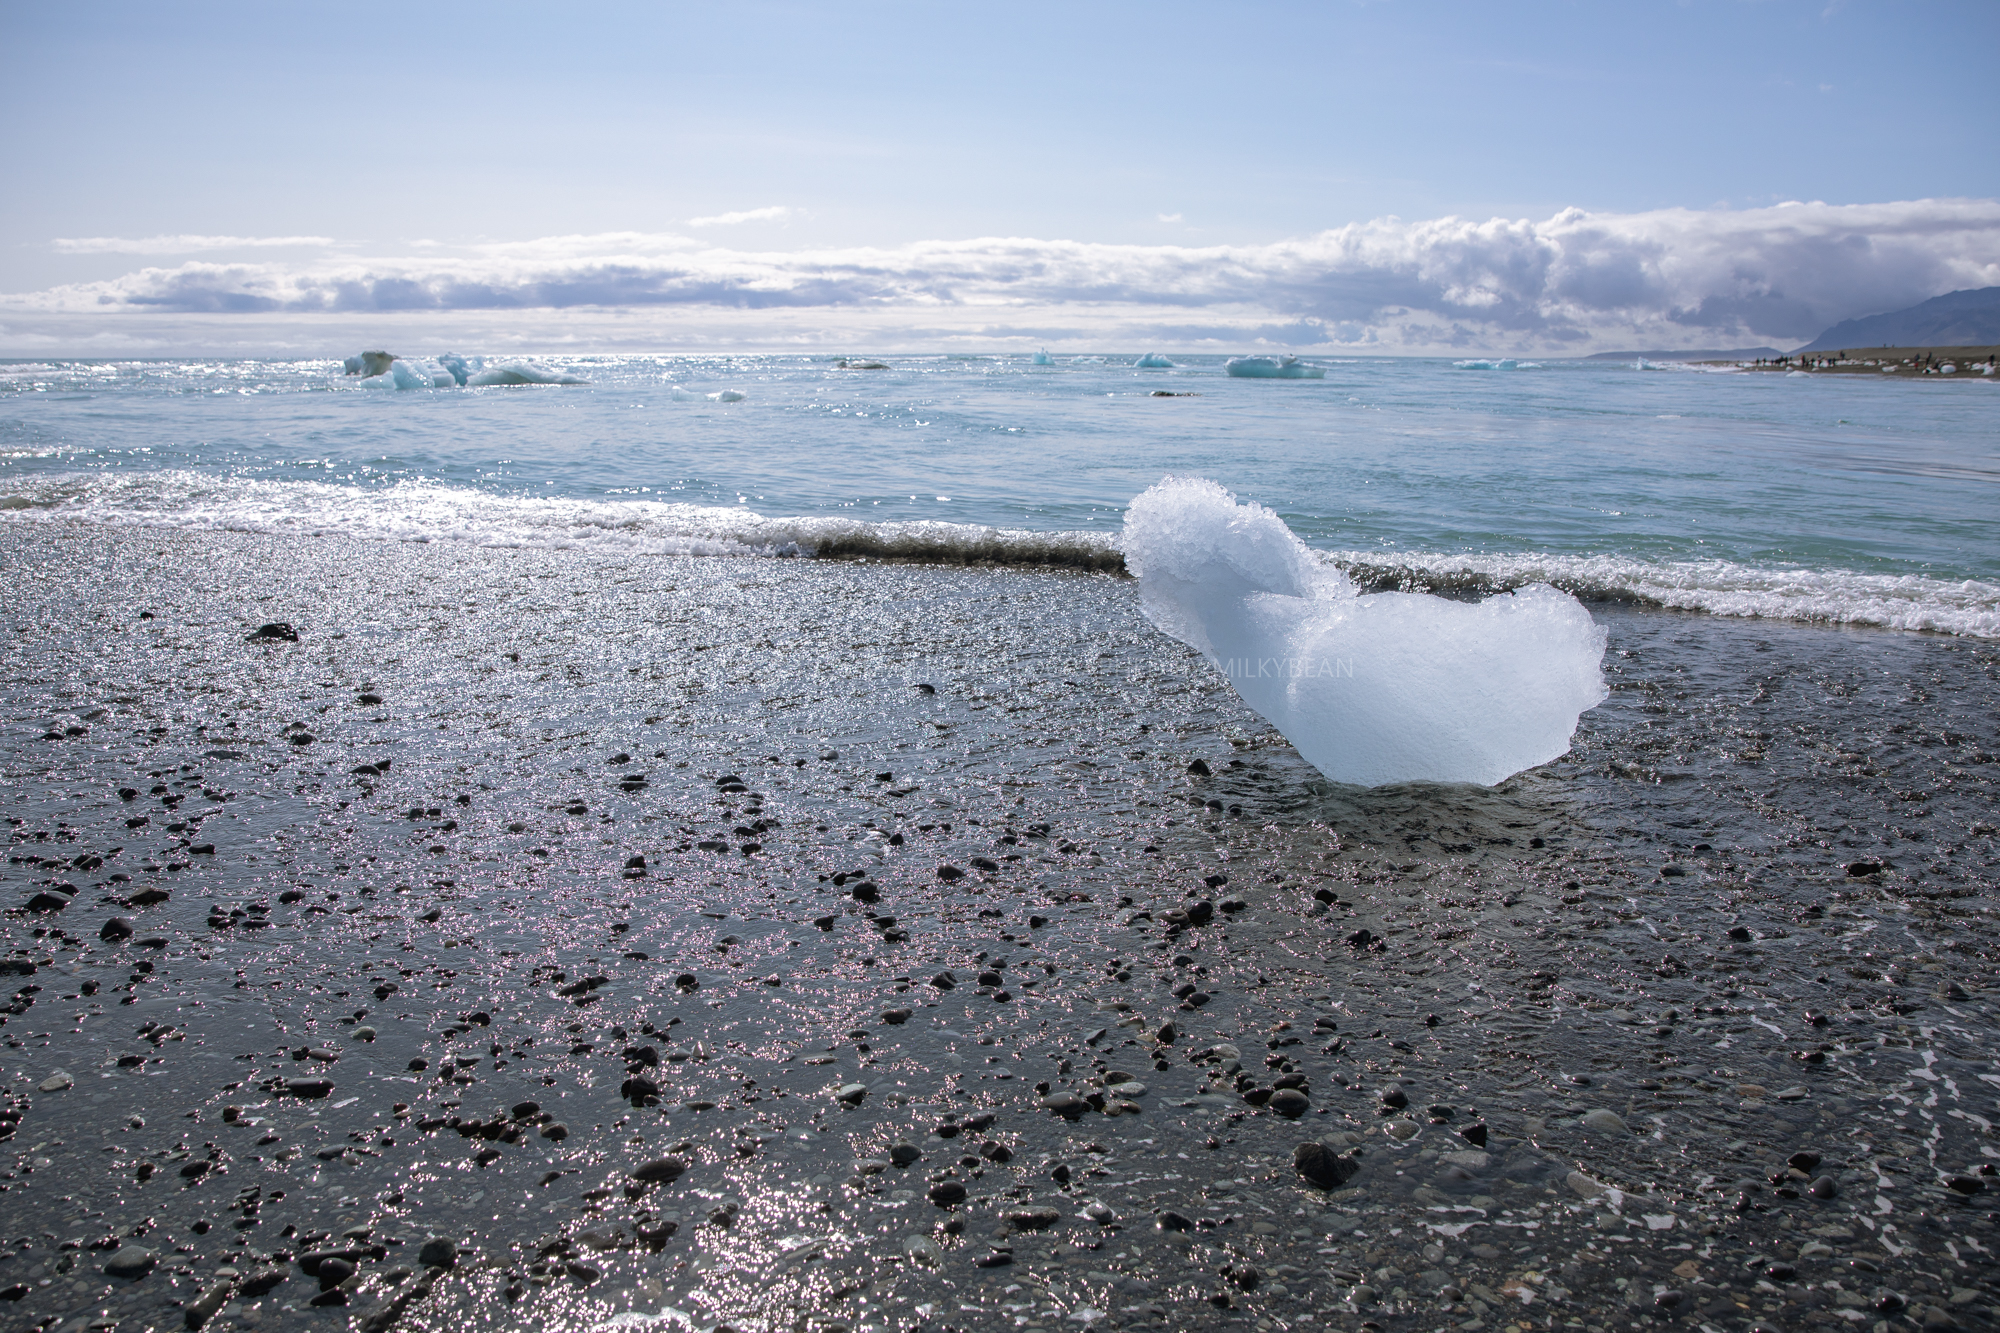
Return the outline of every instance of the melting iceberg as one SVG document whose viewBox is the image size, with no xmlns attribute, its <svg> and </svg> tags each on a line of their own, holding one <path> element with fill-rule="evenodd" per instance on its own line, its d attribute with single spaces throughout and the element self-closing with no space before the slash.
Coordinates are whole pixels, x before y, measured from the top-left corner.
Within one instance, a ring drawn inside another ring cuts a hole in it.
<svg viewBox="0 0 2000 1333">
<path fill-rule="evenodd" d="M 1055 363 L 1045 348 L 1035 352 L 1031 359 L 1031 364 L 1037 366 L 1051 366 Z"/>
<path fill-rule="evenodd" d="M 1325 376 L 1324 368 L 1306 364 L 1289 355 L 1277 356 L 1255 356 L 1232 358 L 1225 362 L 1224 369 L 1229 376 L 1251 378 L 1319 379 Z"/>
<path fill-rule="evenodd" d="M 1175 368 L 1175 363 L 1163 355 L 1156 353 L 1148 353 L 1139 357 L 1134 363 L 1135 368 L 1148 369 L 1168 369 Z"/>
<path fill-rule="evenodd" d="M 1492 359 L 1484 358 L 1468 359 L 1453 362 L 1454 368 L 1472 370 L 1520 370 L 1541 368 L 1539 363 L 1505 358 Z"/>
<path fill-rule="evenodd" d="M 1122 543 L 1127 569 L 1139 578 L 1142 608 L 1157 628 L 1201 652 L 1249 704 L 1283 733 L 1309 762 L 1334 781 L 1369 786 L 1414 781 L 1493 783 L 1566 754 L 1580 715 L 1608 696 L 1600 669 L 1606 635 L 1576 599 L 1542 583 L 1472 604 L 1419 594 L 1359 594 L 1345 574 L 1319 561 L 1272 510 L 1243 503 L 1211 480 L 1168 477 L 1136 498 L 1127 512 Z"/>
<path fill-rule="evenodd" d="M 725 403 L 731 403 L 744 401 L 747 395 L 740 391 L 733 389 L 727 389 L 720 391 L 705 395 L 709 400 Z"/>
<path fill-rule="evenodd" d="M 524 363 L 512 363 L 506 365 L 490 367 L 472 374 L 466 382 L 473 387 L 536 385 L 581 385 L 589 382 L 561 372 L 546 370 Z"/>
</svg>

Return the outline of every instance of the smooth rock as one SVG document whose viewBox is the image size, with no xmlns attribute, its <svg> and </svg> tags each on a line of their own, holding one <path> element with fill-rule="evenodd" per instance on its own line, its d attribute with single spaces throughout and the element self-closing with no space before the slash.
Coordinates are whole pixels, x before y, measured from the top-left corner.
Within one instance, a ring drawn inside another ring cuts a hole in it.
<svg viewBox="0 0 2000 1333">
<path fill-rule="evenodd" d="M 457 1245 L 449 1239 L 441 1237 L 431 1237 L 425 1241 L 418 1254 L 418 1262 L 426 1268 L 450 1268 L 456 1265 L 458 1254 Z"/>
<path fill-rule="evenodd" d="M 679 1158 L 668 1157 L 647 1162 L 633 1170 L 631 1174 L 634 1180 L 646 1183 L 670 1183 L 678 1179 L 687 1169 L 689 1163 Z"/>
<path fill-rule="evenodd" d="M 1607 1109 L 1600 1108 L 1589 1111 L 1578 1121 L 1582 1127 L 1597 1132 L 1622 1135 L 1629 1135 L 1631 1131 L 1622 1117 Z"/>
<path fill-rule="evenodd" d="M 74 1086 L 74 1079 L 65 1071 L 58 1069 L 38 1084 L 39 1091 L 46 1093 L 52 1093 L 69 1089 Z"/>
<path fill-rule="evenodd" d="M 137 1279 L 149 1273 L 157 1262 L 157 1256 L 152 1250 L 137 1246 L 124 1246 L 115 1252 L 105 1265 L 103 1272 L 110 1276 L 125 1279 Z"/>
</svg>

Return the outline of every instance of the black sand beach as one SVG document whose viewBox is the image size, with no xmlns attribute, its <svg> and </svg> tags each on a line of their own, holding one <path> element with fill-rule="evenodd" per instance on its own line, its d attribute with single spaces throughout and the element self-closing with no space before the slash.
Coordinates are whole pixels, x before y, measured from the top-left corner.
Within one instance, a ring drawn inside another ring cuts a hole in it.
<svg viewBox="0 0 2000 1333">
<path fill-rule="evenodd" d="M 1587 716 L 1570 757 L 1495 788 L 1331 789 L 1197 660 L 1141 620 L 1132 583 L 1106 575 L 793 560 L 631 558 L 236 535 L 3 527 L 7 1006 L 0 1032 L 0 1320 L 20 1330 L 634 1327 L 756 1330 L 1170 1328 L 1939 1330 L 1995 1322 L 2000 1076 L 1994 1061 L 2000 651 L 1979 641 L 1602 607 L 1612 699 Z M 245 641 L 271 621 L 299 637 Z"/>
</svg>

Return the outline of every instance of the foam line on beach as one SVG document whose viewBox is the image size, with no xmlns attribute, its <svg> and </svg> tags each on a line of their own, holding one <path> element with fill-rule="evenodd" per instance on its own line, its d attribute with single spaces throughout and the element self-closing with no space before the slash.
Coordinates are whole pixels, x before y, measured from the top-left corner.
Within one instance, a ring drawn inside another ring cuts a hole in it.
<svg viewBox="0 0 2000 1333">
<path fill-rule="evenodd" d="M 372 540 L 464 542 L 478 546 L 691 556 L 862 558 L 928 563 L 1033 566 L 1125 573 L 1116 534 L 1086 531 L 1044 531 L 931 521 L 873 523 L 839 516 L 768 517 L 745 508 L 649 501 L 503 495 L 416 481 L 368 489 L 318 482 L 236 478 L 172 470 L 128 473 L 74 473 L 18 479 L 0 498 L 0 519 L 287 535 L 340 535 Z M 1388 560 L 1379 552 L 1321 551 L 1316 555 L 1346 572 L 1365 591 L 1427 591 L 1449 596 L 1479 596 L 1538 583 L 1551 584 L 1588 602 L 1617 602 L 1714 614 L 2000 638 L 2000 583 L 1830 569 L 1767 568 L 1722 561 L 1647 561 L 1616 555 L 1407 553 Z"/>
</svg>

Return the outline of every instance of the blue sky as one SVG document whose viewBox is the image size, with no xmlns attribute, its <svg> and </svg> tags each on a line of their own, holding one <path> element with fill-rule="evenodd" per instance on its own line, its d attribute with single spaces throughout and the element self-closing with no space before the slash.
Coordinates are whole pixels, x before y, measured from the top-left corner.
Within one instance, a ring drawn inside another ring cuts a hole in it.
<svg viewBox="0 0 2000 1333">
<path fill-rule="evenodd" d="M 1539 347 L 1644 334 L 1808 339 L 1803 323 L 2000 278 L 1990 214 L 1953 213 L 1934 255 L 1920 237 L 1941 231 L 1936 213 L 1825 213 L 1816 244 L 1888 254 L 1815 288 L 1796 270 L 1766 276 L 1790 314 L 1685 320 L 1691 302 L 1742 300 L 1705 215 L 1728 209 L 1743 223 L 1791 200 L 1839 206 L 2000 197 L 2000 79 L 1992 78 L 2000 5 L 1936 3 L 1908 13 L 1873 5 L 1696 0 L 1685 3 L 1142 5 L 112 5 L 0 7 L 0 101 L 12 142 L 0 250 L 0 354 L 106 335 L 145 341 L 236 318 L 239 337 L 421 318 L 517 337 L 793 340 L 819 327 L 910 338 L 1249 338 L 1308 345 L 1465 346 L 1451 338 Z M 1500 273 L 1456 286 L 1385 251 L 1348 263 L 1281 247 L 1394 216 L 1406 229 L 1453 219 L 1545 222 L 1580 208 L 1665 272 L 1690 234 L 1730 291 L 1693 293 L 1656 274 L 1654 297 L 1601 309 L 1505 288 L 1521 244 L 1457 261 Z M 936 246 L 996 237 L 1101 248 L 1056 253 L 1071 279 L 1010 288 L 1010 277 L 1049 259 L 1017 247 L 938 267 Z M 1162 256 L 1182 281 L 1147 322 Z M 1205 265 L 1254 269 L 1254 282 L 1194 281 Z M 905 273 L 893 289 L 855 289 L 856 270 Z M 968 313 L 956 291 L 978 289 L 994 308 Z"/>
</svg>

